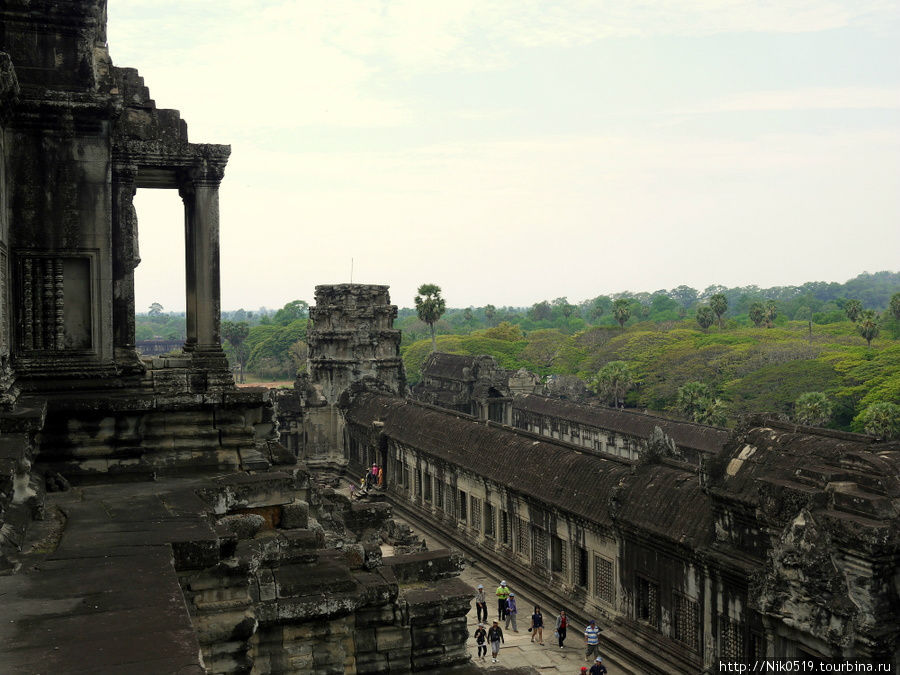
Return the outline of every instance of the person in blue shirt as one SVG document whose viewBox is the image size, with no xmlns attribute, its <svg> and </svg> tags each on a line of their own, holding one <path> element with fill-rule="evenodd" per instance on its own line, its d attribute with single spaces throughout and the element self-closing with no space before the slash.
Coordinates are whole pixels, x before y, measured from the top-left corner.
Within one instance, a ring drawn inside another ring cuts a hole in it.
<svg viewBox="0 0 900 675">
<path fill-rule="evenodd" d="M 517 610 L 515 594 L 511 592 L 507 598 L 506 617 L 505 627 L 508 631 L 512 623 L 512 631 L 518 634 L 517 625 Z"/>
<path fill-rule="evenodd" d="M 541 611 L 539 607 L 535 606 L 531 621 L 531 632 L 532 630 L 531 642 L 534 642 L 536 636 L 538 638 L 539 644 L 543 645 L 543 619 Z"/>
<path fill-rule="evenodd" d="M 586 659 L 589 660 L 593 656 L 599 656 L 599 635 L 601 630 L 597 625 L 595 620 L 591 620 L 589 624 L 584 631 L 584 636 L 586 648 Z"/>
</svg>

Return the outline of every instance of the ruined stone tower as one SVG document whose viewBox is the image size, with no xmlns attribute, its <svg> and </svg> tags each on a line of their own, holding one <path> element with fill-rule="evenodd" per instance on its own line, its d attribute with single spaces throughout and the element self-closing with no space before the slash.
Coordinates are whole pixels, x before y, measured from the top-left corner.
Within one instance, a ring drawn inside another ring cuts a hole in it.
<svg viewBox="0 0 900 675">
<path fill-rule="evenodd" d="M 391 304 L 387 285 L 340 284 L 317 286 L 315 292 L 316 306 L 309 311 L 314 324 L 309 334 L 309 370 L 311 384 L 316 387 L 330 404 L 336 404 L 340 396 L 354 383 L 366 377 L 374 377 L 394 393 L 402 396 L 405 392 L 405 377 L 399 351 L 401 331 L 392 327 L 397 314 L 397 307 Z"/>
<path fill-rule="evenodd" d="M 387 285 L 339 284 L 317 286 L 315 293 L 316 305 L 309 310 L 313 324 L 308 334 L 308 373 L 299 377 L 293 390 L 279 395 L 277 404 L 281 441 L 312 467 L 340 472 L 348 465 L 344 449 L 344 421 L 339 406 L 351 388 L 370 388 L 389 394 L 404 396 L 406 392 L 405 374 L 399 351 L 401 332 L 392 327 L 398 308 L 391 304 Z"/>
</svg>

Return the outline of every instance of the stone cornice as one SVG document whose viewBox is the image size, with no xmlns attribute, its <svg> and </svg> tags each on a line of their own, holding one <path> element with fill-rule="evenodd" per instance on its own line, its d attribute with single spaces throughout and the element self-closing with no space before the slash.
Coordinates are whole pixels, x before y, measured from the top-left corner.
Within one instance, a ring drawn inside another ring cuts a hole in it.
<svg viewBox="0 0 900 675">
<path fill-rule="evenodd" d="M 67 92 L 24 87 L 20 90 L 17 103 L 9 119 L 9 127 L 16 129 L 32 129 L 50 132 L 85 133 L 96 133 L 102 124 L 118 115 L 121 109 L 121 98 L 107 94 Z"/>
</svg>

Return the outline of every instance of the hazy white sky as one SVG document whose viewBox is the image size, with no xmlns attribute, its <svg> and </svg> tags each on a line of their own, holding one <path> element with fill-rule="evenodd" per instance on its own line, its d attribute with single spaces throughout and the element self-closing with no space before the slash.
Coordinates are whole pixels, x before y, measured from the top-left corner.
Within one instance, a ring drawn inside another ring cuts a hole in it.
<svg viewBox="0 0 900 675">
<path fill-rule="evenodd" d="M 390 284 L 394 303 L 408 307 L 419 283 L 440 284 L 450 306 L 527 305 L 564 295 L 572 301 L 623 290 L 648 291 L 680 285 L 784 285 L 813 280 L 845 281 L 863 270 L 898 269 L 900 245 L 900 4 L 893 0 L 400 0 L 109 0 L 109 48 L 116 65 L 138 67 L 159 107 L 180 109 L 194 142 L 231 143 L 232 155 L 221 190 L 222 308 L 277 307 L 297 297 L 312 302 L 314 285 L 348 281 L 353 257 L 355 281 Z M 142 259 L 137 278 L 139 312 L 155 300 L 172 310 L 184 308 L 182 211 L 176 193 L 140 190 L 137 199 Z"/>
</svg>

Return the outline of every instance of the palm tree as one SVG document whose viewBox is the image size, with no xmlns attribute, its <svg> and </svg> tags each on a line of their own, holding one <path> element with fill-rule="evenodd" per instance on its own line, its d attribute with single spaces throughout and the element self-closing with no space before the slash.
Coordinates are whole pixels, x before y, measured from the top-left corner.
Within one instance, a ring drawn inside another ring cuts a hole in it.
<svg viewBox="0 0 900 675">
<path fill-rule="evenodd" d="M 849 299 L 844 305 L 844 310 L 847 317 L 853 322 L 857 321 L 863 309 L 861 302 L 857 299 Z"/>
<path fill-rule="evenodd" d="M 900 320 L 900 292 L 899 292 L 892 295 L 890 302 L 889 307 L 891 313 L 895 319 Z"/>
<path fill-rule="evenodd" d="M 602 367 L 592 384 L 592 389 L 608 403 L 611 401 L 614 407 L 624 407 L 624 395 L 634 386 L 635 381 L 630 368 L 625 361 L 612 361 Z"/>
<path fill-rule="evenodd" d="M 800 424 L 818 427 L 823 426 L 830 419 L 832 412 L 832 405 L 824 393 L 820 392 L 806 392 L 798 397 L 794 404 L 794 419 Z"/>
<path fill-rule="evenodd" d="M 434 325 L 444 313 L 446 309 L 446 305 L 445 301 L 441 296 L 441 290 L 439 286 L 432 284 L 423 284 L 418 288 L 416 296 L 414 300 L 416 307 L 418 318 L 429 326 L 431 335 L 432 347 L 432 352 L 436 351 L 436 342 Z"/>
<path fill-rule="evenodd" d="M 871 348 L 871 342 L 878 336 L 880 328 L 879 329 L 878 316 L 874 310 L 865 310 L 860 313 L 859 320 L 857 324 L 857 329 L 860 335 L 866 339 L 868 348 Z"/>
<path fill-rule="evenodd" d="M 728 304 L 726 296 L 720 292 L 710 297 L 709 302 L 710 307 L 715 314 L 719 324 L 720 328 L 723 327 L 722 317 L 727 310 Z"/>
<path fill-rule="evenodd" d="M 708 386 L 704 383 L 697 381 L 693 381 L 687 383 L 679 388 L 677 393 L 675 405 L 676 410 L 686 417 L 693 420 L 699 413 L 705 405 L 707 400 L 711 398 L 711 392 Z"/>
<path fill-rule="evenodd" d="M 496 314 L 496 308 L 493 304 L 489 304 L 484 307 L 484 311 L 485 317 L 489 325 L 493 325 L 493 320 Z"/>
<path fill-rule="evenodd" d="M 885 440 L 892 440 L 900 438 L 900 406 L 889 402 L 880 402 L 869 406 L 854 420 L 861 422 L 866 433 Z"/>
<path fill-rule="evenodd" d="M 755 302 L 750 305 L 748 312 L 749 317 L 757 328 L 761 326 L 766 317 L 765 308 L 761 302 Z"/>
<path fill-rule="evenodd" d="M 725 404 L 719 399 L 714 396 L 708 385 L 698 381 L 693 381 L 685 384 L 678 390 L 674 407 L 679 413 L 696 423 L 723 426 L 727 420 L 727 412 Z"/>
<path fill-rule="evenodd" d="M 712 308 L 708 306 L 699 306 L 696 315 L 696 320 L 704 332 L 708 332 L 709 327 L 712 325 L 715 319 L 714 312 Z"/>
<path fill-rule="evenodd" d="M 767 328 L 771 328 L 774 326 L 774 322 L 777 317 L 778 313 L 776 304 L 774 300 L 767 300 L 765 307 L 765 317 Z"/>
<path fill-rule="evenodd" d="M 625 322 L 627 322 L 630 317 L 631 313 L 630 305 L 628 299 L 624 298 L 619 298 L 613 303 L 614 315 L 615 319 L 620 325 L 620 327 L 624 327 Z"/>
</svg>

